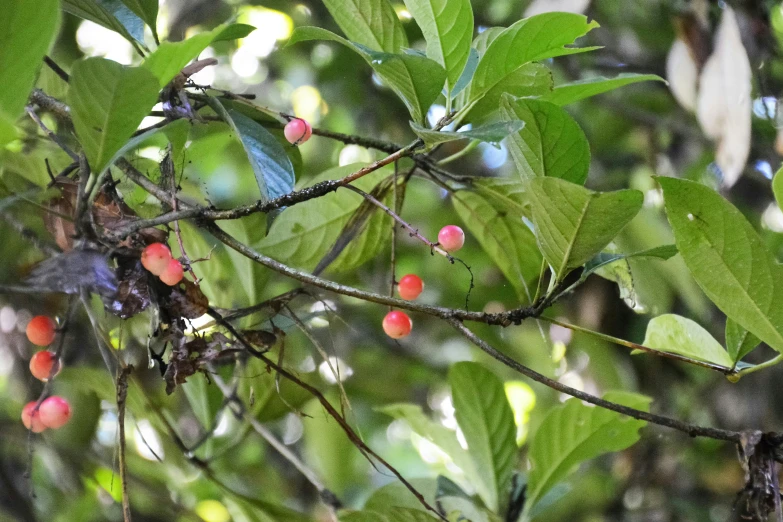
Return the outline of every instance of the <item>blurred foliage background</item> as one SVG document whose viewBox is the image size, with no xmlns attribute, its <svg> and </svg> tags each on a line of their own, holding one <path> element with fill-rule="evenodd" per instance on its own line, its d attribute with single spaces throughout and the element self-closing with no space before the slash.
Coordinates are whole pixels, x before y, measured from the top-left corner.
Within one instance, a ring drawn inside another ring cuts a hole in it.
<svg viewBox="0 0 783 522">
<path fill-rule="evenodd" d="M 146 369 L 132 388 L 128 423 L 128 462 L 135 521 L 295 520 L 281 505 L 320 520 L 329 520 L 312 487 L 258 435 L 221 406 L 222 394 L 200 373 L 168 397 L 157 369 Z M 65 368 L 53 390 L 71 400 L 75 418 L 66 428 L 31 439 L 18 418 L 23 405 L 37 396 L 41 385 L 26 372 L 31 349 L 22 328 L 33 314 L 64 315 L 66 299 L 2 295 L 0 299 L 0 505 L 0 520 L 121 521 L 114 386 L 102 365 L 86 316 L 79 314 L 67 340 Z M 306 118 L 316 127 L 403 143 L 413 139 L 402 104 L 375 80 L 361 58 L 337 44 L 310 42 L 282 49 L 294 26 L 313 25 L 339 31 L 322 4 L 316 1 L 161 0 L 160 31 L 174 41 L 234 19 L 260 28 L 242 41 L 218 43 L 203 54 L 219 61 L 193 78 L 196 83 L 254 95 L 259 104 Z M 462 360 L 479 360 L 512 384 L 522 432 L 533 432 L 548 409 L 564 398 L 535 383 L 517 383 L 519 377 L 483 355 L 439 321 L 413 315 L 414 333 L 399 344 L 385 337 L 379 326 L 386 308 L 324 294 L 328 306 L 306 295 L 291 303 L 339 366 L 351 407 L 348 416 L 368 443 L 409 478 L 431 478 L 454 467 L 443 453 L 376 408 L 389 403 L 416 402 L 452 429 L 455 423 L 445 375 L 450 364 Z M 523 363 L 572 386 L 600 395 L 606 389 L 625 389 L 650 395 L 655 411 L 705 425 L 779 430 L 783 415 L 778 399 L 783 368 L 772 368 L 732 384 L 716 374 L 660 358 L 630 354 L 627 349 L 540 322 L 502 329 L 477 326 L 478 333 Z M 632 449 L 590 462 L 573 478 L 569 492 L 538 519 L 553 521 L 733 521 L 732 504 L 744 477 L 731 446 L 649 426 Z M 652 175 L 676 175 L 719 186 L 713 145 L 701 132 L 694 116 L 679 107 L 663 82 L 645 82 L 576 104 L 568 109 L 585 129 L 593 155 L 587 186 L 600 191 L 629 187 L 646 191 L 646 206 L 616 242 L 619 250 L 629 252 L 673 242 Z M 750 159 L 738 183 L 725 194 L 757 227 L 774 251 L 783 255 L 783 216 L 773 200 L 769 182 L 780 161 L 775 114 L 783 80 L 781 5 L 773 0 L 728 1 L 736 11 L 754 74 L 753 133 Z M 254 401 L 253 414 L 321 476 L 348 507 L 361 507 L 381 486 L 399 487 L 387 471 L 373 468 L 313 400 L 283 384 L 287 405 L 276 395 L 274 380 L 262 365 L 250 363 L 241 381 L 240 397 Z M 721 340 L 725 318 L 705 299 L 678 257 L 666 262 L 632 262 L 635 300 L 624 303 L 613 283 L 594 277 L 574 295 L 556 305 L 556 314 L 566 321 L 640 343 L 650 317 L 671 311 L 695 319 Z M 598 52 L 558 58 L 552 65 L 557 82 L 627 72 L 666 74 L 665 60 L 678 29 L 695 6 L 684 0 L 593 0 L 585 12 L 602 25 L 581 42 L 604 47 Z M 255 201 L 256 185 L 240 144 L 225 132 L 195 126 L 190 134 L 182 185 L 185 194 L 224 207 Z M 247 306 L 294 288 L 294 284 L 217 247 L 210 262 L 195 265 L 213 305 L 227 308 Z M 400 233 L 397 251 L 397 274 L 416 272 L 427 282 L 423 302 L 462 307 L 471 278 L 463 266 L 450 264 Z M 66 14 L 51 57 L 65 69 L 82 56 L 104 56 L 128 65 L 138 60 L 126 40 L 98 26 Z M 18 282 L 43 255 L 19 233 L 24 227 L 46 237 L 40 211 L 26 203 L 3 211 L 0 227 L 0 281 Z M 461 256 L 472 268 L 476 285 L 470 295 L 470 309 L 498 310 L 516 307 L 516 293 L 480 246 L 469 237 Z M 445 224 L 462 224 L 445 192 L 426 180 L 414 178 L 407 189 L 403 216 L 430 238 Z M 68 161 L 47 142 L 23 143 L 29 154 L 0 153 L 0 187 L 7 196 L 47 177 L 43 158 L 61 169 Z M 381 153 L 316 137 L 302 147 L 297 181 L 306 183 L 330 167 L 378 159 Z M 286 332 L 286 363 L 338 401 L 336 380 L 306 337 L 289 323 L 274 323 Z M 380 292 L 388 291 L 389 247 L 384 235 L 380 254 L 352 271 L 328 270 L 328 278 Z M 504 176 L 512 172 L 507 150 L 484 144 L 449 167 L 457 174 Z M 473 0 L 477 27 L 507 26 L 521 18 L 529 2 L 522 0 Z M 149 319 L 140 315 L 122 326 L 117 318 L 106 318 L 118 346 L 145 356 Z M 156 408 L 190 446 L 215 424 L 214 436 L 192 453 L 183 453 L 160 424 Z M 190 257 L 206 256 L 216 242 L 185 226 Z M 414 47 L 423 47 L 421 33 L 400 2 L 393 2 Z M 46 67 L 38 83 L 49 95 L 62 96 L 65 85 Z M 151 170 L 161 153 L 139 151 L 133 162 L 143 171 Z M 226 226 L 248 236 L 263 232 L 263 219 Z M 194 457 L 209 462 L 217 482 L 188 461 Z M 721 2 L 705 4 L 712 26 L 720 17 Z M 450 142 L 437 153 L 445 158 L 463 146 Z M 268 324 L 260 313 L 245 320 L 246 327 Z M 769 358 L 767 348 L 752 353 L 751 361 Z"/>
</svg>

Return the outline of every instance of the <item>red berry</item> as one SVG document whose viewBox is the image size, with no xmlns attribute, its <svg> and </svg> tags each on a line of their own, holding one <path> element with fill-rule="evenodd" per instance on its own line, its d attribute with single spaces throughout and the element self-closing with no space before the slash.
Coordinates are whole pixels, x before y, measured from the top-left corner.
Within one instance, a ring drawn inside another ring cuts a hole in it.
<svg viewBox="0 0 783 522">
<path fill-rule="evenodd" d="M 285 138 L 293 145 L 299 145 L 309 140 L 312 134 L 312 127 L 305 119 L 295 118 L 288 122 L 284 129 Z"/>
<path fill-rule="evenodd" d="M 36 316 L 31 319 L 26 328 L 26 333 L 29 340 L 34 344 L 40 346 L 47 346 L 51 344 L 55 337 L 56 323 L 50 317 L 44 316 Z"/>
<path fill-rule="evenodd" d="M 43 350 L 34 354 L 30 361 L 30 370 L 33 376 L 38 379 L 45 382 L 51 377 L 54 377 L 60 370 L 60 365 L 55 353 L 47 350 Z"/>
<path fill-rule="evenodd" d="M 412 300 L 417 298 L 423 290 L 424 284 L 421 278 L 413 274 L 408 274 L 401 278 L 398 284 L 398 291 L 401 298 L 407 300 Z"/>
<path fill-rule="evenodd" d="M 67 400 L 58 396 L 50 396 L 42 402 L 39 411 L 41 423 L 48 428 L 56 429 L 65 425 L 71 417 L 71 409 Z"/>
<path fill-rule="evenodd" d="M 153 274 L 159 276 L 167 267 L 172 257 L 170 249 L 165 245 L 161 243 L 153 243 L 144 248 L 141 257 L 141 262 L 144 267 Z"/>
<path fill-rule="evenodd" d="M 410 334 L 412 327 L 412 321 L 406 313 L 399 311 L 391 311 L 384 317 L 382 325 L 385 333 L 390 337 L 394 339 L 402 338 Z"/>
<path fill-rule="evenodd" d="M 46 427 L 41 420 L 40 409 L 37 411 L 33 411 L 37 403 L 36 401 L 31 401 L 25 405 L 22 411 L 21 418 L 24 425 L 27 429 L 37 433 L 44 431 Z"/>
<path fill-rule="evenodd" d="M 184 270 L 179 260 L 175 259 L 170 259 L 166 268 L 159 276 L 162 282 L 169 286 L 175 286 L 184 278 Z"/>
<path fill-rule="evenodd" d="M 448 252 L 458 251 L 464 244 L 465 236 L 463 231 L 460 227 L 453 225 L 448 225 L 441 229 L 438 235 L 438 241 L 441 247 Z"/>
</svg>

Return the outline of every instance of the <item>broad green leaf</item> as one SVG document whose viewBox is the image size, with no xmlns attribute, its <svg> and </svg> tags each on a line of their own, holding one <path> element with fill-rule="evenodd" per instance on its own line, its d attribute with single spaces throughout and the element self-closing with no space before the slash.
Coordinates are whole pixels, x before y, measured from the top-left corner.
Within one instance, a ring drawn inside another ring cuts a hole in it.
<svg viewBox="0 0 783 522">
<path fill-rule="evenodd" d="M 775 174 L 772 181 L 772 187 L 775 198 L 779 208 L 783 209 L 783 174 L 780 173 L 783 172 L 783 167 L 781 167 Z"/>
<path fill-rule="evenodd" d="M 674 233 L 677 246 L 691 274 L 710 299 L 731 319 L 776 350 L 783 351 L 783 271 L 752 226 L 738 209 L 710 188 L 694 182 L 659 176 L 658 180 L 663 189 L 666 212 Z"/>
<path fill-rule="evenodd" d="M 396 53 L 408 45 L 407 37 L 394 9 L 387 0 L 324 0 L 323 2 L 340 28 L 350 41 L 356 42 L 372 50 L 390 53 Z"/>
<path fill-rule="evenodd" d="M 121 157 L 133 150 L 138 148 L 143 145 L 149 140 L 160 133 L 168 135 L 180 135 L 184 134 L 186 137 L 190 127 L 190 121 L 183 119 L 179 119 L 171 122 L 162 127 L 157 127 L 135 136 L 126 142 L 121 148 L 117 150 L 105 164 L 104 170 L 110 166 Z"/>
<path fill-rule="evenodd" d="M 221 40 L 243 38 L 256 28 L 245 24 L 233 24 L 225 26 L 220 26 L 209 32 L 200 33 L 180 42 L 162 42 L 158 48 L 145 59 L 142 66 L 150 70 L 158 79 L 161 88 L 166 86 L 185 66 L 198 57 L 200 53 L 212 43 Z"/>
<path fill-rule="evenodd" d="M 584 184 L 588 174 L 590 163 L 590 148 L 584 133 L 574 119 L 563 109 L 551 103 L 533 99 L 516 99 L 505 93 L 501 99 L 501 112 L 505 119 L 517 119 L 525 122 L 525 127 L 508 138 L 507 146 L 522 180 L 545 176 L 560 178 L 579 184 Z"/>
<path fill-rule="evenodd" d="M 725 329 L 726 350 L 735 364 L 760 345 L 760 340 L 754 335 L 749 332 L 731 319 L 727 319 Z"/>
<path fill-rule="evenodd" d="M 315 27 L 300 27 L 295 30 L 287 45 L 310 40 L 328 40 L 340 43 L 360 54 L 390 88 L 394 91 L 407 107 L 414 122 L 421 124 L 430 106 L 440 94 L 446 78 L 446 72 L 437 62 L 416 54 L 393 54 L 374 51 L 366 46 L 349 41 L 329 31 Z"/>
<path fill-rule="evenodd" d="M 631 84 L 646 81 L 666 81 L 656 75 L 648 74 L 623 73 L 614 78 L 597 77 L 580 80 L 556 86 L 550 94 L 542 96 L 541 99 L 555 104 L 559 106 L 563 106 L 587 98 L 613 90 Z"/>
<path fill-rule="evenodd" d="M 14 122 L 22 112 L 35 82 L 36 75 L 56 33 L 60 17 L 59 4 L 58 0 L 44 0 L 33 2 L 24 2 L 18 1 L 4 2 L 0 19 L 0 104 L 0 147 L 16 137 Z"/>
<path fill-rule="evenodd" d="M 261 201 L 268 201 L 289 193 L 293 190 L 295 182 L 293 166 L 287 154 L 276 138 L 260 124 L 235 110 L 226 110 L 216 98 L 209 98 L 209 106 L 230 126 L 242 143 L 254 172 L 261 196 Z"/>
<path fill-rule="evenodd" d="M 257 246 L 261 252 L 287 264 L 292 264 L 304 269 L 312 270 L 335 242 L 343 228 L 363 200 L 359 195 L 347 190 L 338 191 L 319 198 L 296 205 L 284 210 L 271 226 L 269 233 Z M 352 270 L 374 255 L 388 239 L 383 234 L 369 235 L 366 230 L 349 245 L 331 266 L 342 271 Z M 353 164 L 327 170 L 310 182 L 314 184 L 325 180 L 342 178 L 365 165 Z M 390 168 L 383 168 L 354 182 L 357 187 L 368 192 L 385 176 L 390 175 Z M 363 255 L 357 256 L 354 249 L 359 249 Z"/>
<path fill-rule="evenodd" d="M 88 20 L 118 33 L 132 43 L 137 42 L 143 44 L 143 21 L 118 0 L 62 0 L 62 10 L 84 19 Z"/>
<path fill-rule="evenodd" d="M 441 131 L 435 131 L 420 125 L 414 122 L 410 122 L 411 129 L 424 141 L 427 148 L 441 143 L 463 139 L 475 139 L 483 142 L 498 143 L 513 133 L 519 132 L 526 124 L 519 120 L 511 120 L 492 123 L 482 126 L 459 132 Z"/>
<path fill-rule="evenodd" d="M 539 248 L 560 281 L 571 270 L 584 264 L 604 248 L 639 211 L 643 202 L 643 194 L 635 190 L 625 190 L 604 193 L 594 192 L 573 183 L 557 178 L 546 177 L 532 179 L 529 184 L 528 195 Z"/>
<path fill-rule="evenodd" d="M 351 513 L 340 517 L 340 522 L 430 522 L 438 519 L 427 512 L 418 509 L 406 508 L 390 508 L 392 509 L 382 511 L 372 510 Z"/>
<path fill-rule="evenodd" d="M 471 480 L 482 499 L 490 510 L 495 512 L 505 504 L 510 490 L 511 475 L 517 460 L 516 431 L 513 413 L 506 397 L 503 382 L 491 372 L 479 364 L 468 362 L 458 362 L 451 367 L 448 379 L 451 387 L 456 419 L 463 433 L 477 473 Z"/>
<path fill-rule="evenodd" d="M 426 510 L 419 501 L 401 482 L 396 481 L 381 487 L 373 492 L 369 499 L 365 503 L 363 509 L 383 512 L 391 508 L 400 507 L 422 510 Z M 436 497 L 437 483 L 435 479 L 430 478 L 408 479 L 414 487 L 420 492 L 429 503 L 434 504 Z"/>
<path fill-rule="evenodd" d="M 471 41 L 473 33 L 473 11 L 470 0 L 405 0 L 405 4 L 421 29 L 427 44 L 427 56 L 445 68 L 447 75 L 446 88 L 449 93 L 454 89 L 467 63 L 471 49 Z"/>
<path fill-rule="evenodd" d="M 68 101 L 72 111 L 74 127 L 94 172 L 102 172 L 116 152 L 122 148 L 157 101 L 159 88 L 158 83 L 153 75 L 145 69 L 137 67 L 125 67 L 113 61 L 101 58 L 90 58 L 75 63 L 72 69 Z"/>
<path fill-rule="evenodd" d="M 576 470 L 579 464 L 605 453 L 623 450 L 634 444 L 639 438 L 638 430 L 646 425 L 646 421 L 637 420 L 603 408 L 585 405 L 580 400 L 573 398 L 552 409 L 546 416 L 537 430 L 530 444 L 528 456 L 532 468 L 528 476 L 527 498 L 524 512 L 529 513 L 548 491 Z M 604 399 L 638 409 L 648 411 L 650 398 L 627 392 L 610 392 L 604 395 Z"/>
<path fill-rule="evenodd" d="M 663 245 L 661 246 L 629 254 L 613 253 L 605 252 L 597 255 L 587 263 L 581 277 L 583 279 L 600 268 L 615 262 L 632 258 L 647 257 L 662 259 L 667 260 L 676 255 L 678 251 L 675 245 Z"/>
<path fill-rule="evenodd" d="M 156 42 L 158 42 L 157 26 L 158 4 L 158 0 L 122 0 L 123 4 L 134 13 L 149 26 Z"/>
<path fill-rule="evenodd" d="M 588 23 L 585 16 L 567 13 L 556 12 L 538 15 L 518 21 L 498 35 L 489 46 L 480 61 L 471 86 L 470 101 L 477 101 L 521 67 L 528 63 L 558 56 L 567 55 L 589 51 L 596 48 L 572 48 L 566 47 L 598 25 L 595 21 Z"/>
<path fill-rule="evenodd" d="M 534 284 L 538 277 L 541 265 L 541 255 L 537 246 L 535 236 L 523 222 L 520 215 L 507 210 L 499 211 L 486 197 L 476 192 L 460 191 L 452 195 L 452 201 L 458 214 L 470 232 L 471 236 L 476 238 L 489 257 L 500 269 L 511 284 L 520 300 L 529 303 L 533 301 Z"/>
<path fill-rule="evenodd" d="M 552 72 L 546 66 L 536 63 L 529 63 L 512 72 L 488 91 L 477 101 L 473 103 L 472 107 L 466 115 L 463 122 L 479 123 L 490 119 L 494 119 L 499 112 L 502 97 L 505 93 L 515 97 L 523 97 L 544 96 L 551 92 L 553 84 Z"/>
<path fill-rule="evenodd" d="M 461 446 L 454 431 L 450 430 L 438 422 L 432 420 L 425 415 L 419 405 L 401 403 L 388 405 L 378 408 L 377 411 L 405 421 L 410 427 L 413 432 L 437 446 L 452 459 L 455 465 L 461 469 L 466 477 L 470 478 L 476 474 L 476 468 L 470 454 Z"/>
<path fill-rule="evenodd" d="M 733 361 L 721 344 L 717 341 L 702 327 L 696 322 L 684 317 L 674 314 L 665 314 L 653 318 L 648 324 L 645 338 L 643 344 L 654 349 L 678 354 L 727 367 L 733 367 Z"/>
<path fill-rule="evenodd" d="M 529 217 L 530 213 L 527 204 L 527 200 L 525 184 L 514 178 L 498 178 L 480 178 L 473 181 L 472 187 L 476 192 L 480 194 L 493 204 L 496 209 L 501 212 L 512 212 L 521 219 L 522 216 Z"/>
</svg>

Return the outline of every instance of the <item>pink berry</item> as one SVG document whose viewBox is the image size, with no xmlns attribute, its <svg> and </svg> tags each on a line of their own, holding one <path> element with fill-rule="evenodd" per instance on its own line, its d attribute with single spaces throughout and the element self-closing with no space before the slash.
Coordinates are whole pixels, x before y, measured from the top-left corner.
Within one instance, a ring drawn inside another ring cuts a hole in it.
<svg viewBox="0 0 783 522">
<path fill-rule="evenodd" d="M 141 257 L 141 262 L 144 267 L 153 274 L 159 276 L 168 266 L 169 262 L 172 258 L 170 249 L 165 245 L 161 243 L 153 243 L 144 248 Z"/>
<path fill-rule="evenodd" d="M 46 316 L 36 316 L 31 319 L 26 328 L 26 333 L 29 340 L 34 344 L 40 346 L 47 346 L 52 343 L 55 337 L 56 323 L 50 318 Z"/>
<path fill-rule="evenodd" d="M 179 260 L 175 259 L 170 259 L 166 268 L 159 276 L 161 281 L 168 286 L 175 286 L 184 278 L 184 270 Z"/>
<path fill-rule="evenodd" d="M 50 396 L 42 402 L 39 411 L 41 423 L 48 428 L 56 429 L 65 425 L 69 420 L 71 416 L 71 409 L 67 400 L 58 396 Z"/>
<path fill-rule="evenodd" d="M 453 252 L 459 250 L 464 245 L 465 237 L 463 230 L 459 227 L 454 225 L 448 225 L 441 229 L 438 235 L 438 241 L 441 247 L 448 252 Z"/>
<path fill-rule="evenodd" d="M 54 377 L 60 370 L 60 365 L 55 353 L 47 350 L 37 352 L 31 359 L 29 367 L 31 372 L 34 377 L 42 381 L 46 382 L 50 377 Z"/>
<path fill-rule="evenodd" d="M 312 134 L 312 127 L 305 119 L 295 118 L 287 123 L 284 129 L 285 138 L 293 145 L 299 145 L 309 140 Z"/>
<path fill-rule="evenodd" d="M 390 337 L 394 339 L 402 338 L 410 334 L 412 327 L 412 321 L 406 313 L 399 311 L 391 311 L 384 317 L 382 325 L 385 333 Z"/>
<path fill-rule="evenodd" d="M 37 401 L 31 401 L 25 405 L 22 411 L 21 418 L 24 425 L 27 429 L 32 431 L 35 433 L 39 433 L 43 431 L 47 428 L 41 420 L 40 409 L 38 411 L 34 411 Z"/>
<path fill-rule="evenodd" d="M 401 298 L 407 300 L 414 300 L 420 295 L 423 290 L 424 284 L 421 278 L 413 274 L 407 274 L 401 278 L 398 284 L 398 291 Z"/>
</svg>

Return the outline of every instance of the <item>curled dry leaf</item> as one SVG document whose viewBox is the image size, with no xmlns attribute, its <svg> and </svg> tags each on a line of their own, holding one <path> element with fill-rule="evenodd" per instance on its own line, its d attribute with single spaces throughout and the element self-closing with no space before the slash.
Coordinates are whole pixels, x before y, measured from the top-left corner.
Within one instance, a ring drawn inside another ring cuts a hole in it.
<svg viewBox="0 0 783 522">
<path fill-rule="evenodd" d="M 524 17 L 528 17 L 549 12 L 566 12 L 582 14 L 586 11 L 590 4 L 590 0 L 533 0 L 524 12 Z"/>
<path fill-rule="evenodd" d="M 118 258 L 118 264 L 117 277 L 119 281 L 117 294 L 111 299 L 103 301 L 106 309 L 113 314 L 125 319 L 132 317 L 148 308 L 151 302 L 150 285 L 150 275 L 142 266 L 138 258 Z"/>
<path fill-rule="evenodd" d="M 716 162 L 723 174 L 723 184 L 729 188 L 737 181 L 745 166 L 750 150 L 751 126 L 751 71 L 749 59 L 741 40 L 740 31 L 734 11 L 730 7 L 725 7 L 716 35 L 714 51 L 707 61 L 701 74 L 696 109 L 698 120 L 705 134 L 717 142 Z"/>
<path fill-rule="evenodd" d="M 184 335 L 168 336 L 172 343 L 172 352 L 164 374 L 164 380 L 166 384 L 166 393 L 171 394 L 177 386 L 186 382 L 187 378 L 204 369 L 211 363 L 226 354 L 227 348 L 231 343 L 226 337 L 216 332 L 209 341 L 202 337 L 197 337 L 186 343 Z"/>
<path fill-rule="evenodd" d="M 187 319 L 195 319 L 202 316 L 207 313 L 209 303 L 208 299 L 197 285 L 184 278 L 181 284 L 171 288 L 171 292 L 168 298 L 168 305 L 167 310 L 172 318 L 179 317 Z"/>
<path fill-rule="evenodd" d="M 251 344 L 255 346 L 266 348 L 273 346 L 277 342 L 277 337 L 274 333 L 264 330 L 243 330 L 241 333 L 244 338 Z"/>
</svg>

